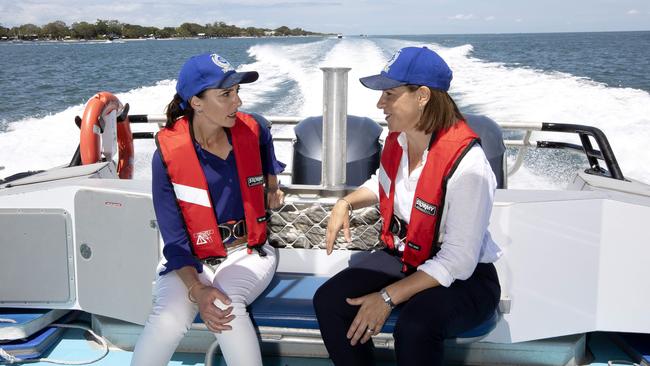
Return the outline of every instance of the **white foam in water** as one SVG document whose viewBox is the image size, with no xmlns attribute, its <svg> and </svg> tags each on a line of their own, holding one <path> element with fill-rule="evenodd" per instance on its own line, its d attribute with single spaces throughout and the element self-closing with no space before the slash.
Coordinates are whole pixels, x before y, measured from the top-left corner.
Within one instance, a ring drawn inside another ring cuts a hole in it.
<svg viewBox="0 0 650 366">
<path fill-rule="evenodd" d="M 139 114 L 155 114 L 160 115 L 164 114 L 166 106 L 172 99 L 175 92 L 176 80 L 164 80 L 159 82 L 154 86 L 137 88 L 125 93 L 115 94 L 124 103 L 129 103 L 130 109 L 128 113 L 132 115 Z M 134 149 L 135 153 L 134 166 L 134 179 L 150 179 L 151 175 L 151 159 L 155 148 L 155 142 L 151 139 L 144 139 L 140 140 L 134 140 Z M 158 130 L 157 124 L 131 124 L 132 131 L 150 131 L 154 132 Z"/>
<path fill-rule="evenodd" d="M 384 113 L 376 107 L 381 92 L 364 87 L 358 79 L 366 76 L 378 74 L 384 66 L 386 62 L 385 53 L 374 42 L 367 40 L 346 40 L 340 42 L 326 55 L 325 59 L 320 66 L 341 66 L 350 67 L 351 69 L 348 73 L 348 114 L 350 114 L 378 119 L 384 119 Z M 322 99 L 313 101 L 315 103 L 322 103 Z"/>
<path fill-rule="evenodd" d="M 79 130 L 74 122 L 74 118 L 83 114 L 85 105 L 80 104 L 69 108 L 64 111 L 42 118 L 29 118 L 10 124 L 10 130 L 6 133 L 0 133 L 0 161 L 0 166 L 4 166 L 4 170 L 0 171 L 0 176 L 5 177 L 22 171 L 47 169 L 55 166 L 68 165 L 79 143 Z M 163 80 L 153 86 L 134 89 L 128 92 L 114 94 L 123 103 L 129 103 L 130 108 L 129 114 L 164 114 L 165 109 L 175 93 L 176 80 Z M 150 165 L 152 155 L 155 150 L 155 143 L 152 139 L 134 140 L 134 149 L 136 153 L 134 164 L 134 179 L 147 179 L 151 178 Z M 157 131 L 159 127 L 155 124 L 131 124 L 132 131 Z M 253 89 L 242 89 L 242 99 L 254 101 L 259 97 L 253 94 Z M 246 103 L 254 109 L 256 102 Z"/>
<path fill-rule="evenodd" d="M 309 115 L 304 112 L 305 99 L 309 97 L 312 91 L 316 90 L 311 83 L 314 76 L 321 72 L 318 69 L 314 70 L 315 62 L 319 59 L 327 40 L 311 43 L 291 45 L 268 44 L 252 46 L 248 53 L 258 61 L 245 66 L 249 69 L 257 70 L 260 74 L 259 82 L 264 86 L 271 87 L 276 90 L 282 87 L 286 87 L 286 83 L 293 82 L 297 85 L 298 90 L 288 90 L 286 94 L 279 97 L 272 102 L 272 106 L 268 113 L 273 115 L 286 116 L 296 116 L 305 117 Z M 250 89 L 259 89 L 257 83 Z"/>
<path fill-rule="evenodd" d="M 646 146 L 650 138 L 650 94 L 642 90 L 610 87 L 565 73 L 549 72 L 485 61 L 472 57 L 472 45 L 447 48 L 434 44 L 425 44 L 442 55 L 454 71 L 451 93 L 461 106 L 471 106 L 473 111 L 487 115 L 497 121 L 540 121 L 584 124 L 598 127 L 606 133 L 625 176 L 650 183 L 650 150 Z M 348 38 L 343 40 L 327 39 L 292 45 L 268 43 L 253 46 L 248 51 L 254 62 L 240 66 L 240 70 L 257 70 L 261 77 L 255 84 L 242 86 L 243 110 L 259 110 L 268 115 L 305 117 L 322 114 L 322 71 L 318 68 L 326 66 L 352 67 L 348 80 L 348 113 L 382 119 L 384 114 L 375 107 L 380 93 L 366 89 L 358 81 L 359 77 L 378 73 L 395 50 L 408 45 L 421 46 L 410 42 L 384 39 Z M 72 120 L 83 112 L 82 104 L 43 118 L 29 118 L 11 123 L 9 132 L 0 133 L 0 165 L 5 167 L 0 176 L 7 176 L 21 171 L 43 169 L 69 163 L 78 143 L 79 133 Z M 153 86 L 138 88 L 116 96 L 131 105 L 131 114 L 162 113 L 174 93 L 175 80 L 164 80 Z M 514 188 L 560 188 L 547 172 L 525 167 L 509 183 Z M 139 140 L 135 142 L 136 156 L 136 178 L 150 178 L 150 158 L 155 148 L 152 140 Z M 290 163 L 290 152 L 278 151 L 282 160 Z M 578 141 L 554 133 L 552 139 Z M 547 134 L 539 133 L 533 139 L 551 139 Z M 132 125 L 134 131 L 156 128 Z M 564 162 L 543 162 L 550 167 Z"/>
<path fill-rule="evenodd" d="M 458 50 L 440 51 L 450 62 L 456 71 L 453 92 L 457 94 L 462 102 L 473 106 L 483 113 L 498 121 L 538 121 L 583 124 L 593 126 L 603 130 L 610 142 L 624 175 L 650 183 L 650 170 L 647 165 L 650 160 L 650 150 L 645 147 L 650 139 L 650 94 L 644 91 L 627 88 L 615 88 L 563 73 L 551 73 L 523 68 L 510 68 L 499 64 L 486 62 L 470 57 Z M 542 132 L 534 134 L 533 139 L 548 139 L 578 142 L 577 137 Z"/>
<path fill-rule="evenodd" d="M 247 69 L 254 69 L 260 71 L 260 80 L 281 89 L 287 89 L 287 84 L 295 85 L 296 89 L 290 89 L 277 100 L 274 101 L 268 115 L 308 117 L 322 114 L 323 92 L 323 74 L 320 67 L 347 67 L 352 68 L 348 75 L 348 114 L 367 116 L 374 118 L 383 118 L 382 112 L 374 107 L 379 94 L 362 87 L 358 80 L 360 76 L 367 76 L 368 67 L 379 71 L 385 61 L 381 50 L 371 41 L 324 40 L 318 42 L 296 45 L 265 44 L 252 47 L 249 54 L 256 59 L 255 63 L 247 65 Z M 291 170 L 292 151 L 286 144 L 276 144 L 276 154 L 280 160 L 288 164 L 287 169 Z M 276 136 L 293 136 L 292 129 L 273 129 Z"/>
<path fill-rule="evenodd" d="M 548 72 L 521 67 L 507 67 L 500 63 L 484 61 L 471 56 L 473 49 L 471 45 L 447 48 L 434 44 L 415 44 L 402 41 L 386 41 L 395 50 L 405 46 L 426 46 L 437 51 L 447 62 L 455 73 L 450 92 L 459 105 L 470 105 L 476 112 L 487 115 L 497 121 L 542 122 L 570 123 L 590 125 L 601 129 L 607 136 L 624 175 L 645 182 L 650 182 L 650 150 L 646 146 L 650 138 L 650 94 L 642 90 L 610 87 L 587 79 L 560 72 Z M 525 174 L 526 167 L 509 182 L 510 187 L 518 188 L 538 187 L 538 174 Z M 532 140 L 545 140 L 580 142 L 575 135 L 535 132 Z M 546 188 L 561 188 L 555 182 Z M 549 169 L 556 162 L 548 161 Z"/>
<path fill-rule="evenodd" d="M 74 121 L 75 116 L 82 116 L 85 105 L 81 104 L 69 108 L 61 112 L 42 118 L 29 118 L 11 123 L 9 132 L 0 134 L 0 160 L 0 164 L 6 168 L 0 172 L 3 178 L 22 171 L 47 169 L 55 166 L 68 165 L 79 143 L 79 130 Z M 175 81 L 164 80 L 154 86 L 138 88 L 125 93 L 119 93 L 115 95 L 123 103 L 130 103 L 130 114 L 163 114 L 166 105 L 171 99 L 174 93 Z M 150 165 L 151 155 L 155 149 L 155 145 L 152 140 L 135 140 L 134 145 L 136 153 L 134 178 L 150 178 Z M 157 131 L 157 125 L 151 125 L 131 124 L 132 131 Z"/>
<path fill-rule="evenodd" d="M 0 175 L 4 177 L 23 171 L 34 170 L 42 170 L 69 163 L 79 143 L 79 130 L 74 122 L 74 117 L 83 113 L 83 105 L 77 105 L 69 108 L 61 112 L 41 118 L 27 118 L 10 124 L 9 129 L 6 133 L 0 133 L 0 166 L 4 166 L 4 170 L 0 170 Z"/>
</svg>

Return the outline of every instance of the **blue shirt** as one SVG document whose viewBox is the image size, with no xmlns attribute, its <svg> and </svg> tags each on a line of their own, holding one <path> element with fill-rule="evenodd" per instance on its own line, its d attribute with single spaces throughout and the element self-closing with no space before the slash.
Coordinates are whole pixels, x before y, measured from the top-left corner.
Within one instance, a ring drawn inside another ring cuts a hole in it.
<svg viewBox="0 0 650 366">
<path fill-rule="evenodd" d="M 198 272 L 202 272 L 202 265 L 192 253 L 191 248 L 183 218 L 177 204 L 173 188 L 165 167 L 159 150 L 157 148 L 152 159 L 152 192 L 154 208 L 160 231 L 164 242 L 163 253 L 166 260 L 165 269 L 159 274 L 163 275 L 171 271 L 190 265 L 194 266 Z M 194 141 L 195 151 L 206 178 L 213 207 L 219 222 L 244 219 L 244 212 L 236 162 L 232 149 L 225 160 L 203 149 L 198 143 Z M 285 165 L 276 159 L 270 129 L 258 121 L 260 125 L 259 144 L 263 175 L 276 175 L 284 170 Z M 228 140 L 232 143 L 230 134 L 227 129 Z"/>
</svg>

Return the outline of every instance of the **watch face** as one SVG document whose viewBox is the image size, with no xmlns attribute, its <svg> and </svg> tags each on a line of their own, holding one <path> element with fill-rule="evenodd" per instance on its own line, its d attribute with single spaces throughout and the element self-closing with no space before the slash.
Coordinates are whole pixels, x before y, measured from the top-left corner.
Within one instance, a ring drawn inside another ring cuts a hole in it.
<svg viewBox="0 0 650 366">
<path fill-rule="evenodd" d="M 395 304 L 393 303 L 391 298 L 390 296 L 385 289 L 381 289 L 380 293 L 385 303 L 388 304 L 391 309 L 393 309 L 395 308 Z"/>
</svg>

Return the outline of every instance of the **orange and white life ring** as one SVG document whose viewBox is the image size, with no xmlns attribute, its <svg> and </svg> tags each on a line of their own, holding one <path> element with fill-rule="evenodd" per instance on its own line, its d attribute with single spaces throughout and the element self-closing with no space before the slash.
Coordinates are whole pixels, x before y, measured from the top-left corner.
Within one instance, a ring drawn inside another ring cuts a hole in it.
<svg viewBox="0 0 650 366">
<path fill-rule="evenodd" d="M 131 179 L 133 175 L 134 155 L 133 140 L 128 117 L 118 123 L 117 118 L 123 107 L 119 99 L 109 92 L 99 92 L 88 100 L 83 115 L 80 128 L 80 151 L 81 161 L 83 165 L 96 163 L 102 159 L 109 160 L 114 157 L 116 144 L 118 149 L 118 160 L 117 169 L 119 177 L 123 179 Z"/>
</svg>

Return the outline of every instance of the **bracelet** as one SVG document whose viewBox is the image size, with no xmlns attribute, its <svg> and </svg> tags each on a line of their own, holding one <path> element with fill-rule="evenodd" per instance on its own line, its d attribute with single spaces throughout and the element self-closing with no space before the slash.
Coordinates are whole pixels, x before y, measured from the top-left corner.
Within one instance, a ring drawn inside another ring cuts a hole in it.
<svg viewBox="0 0 650 366">
<path fill-rule="evenodd" d="M 349 201 L 344 198 L 341 198 L 336 202 L 340 201 L 344 201 L 348 206 L 349 213 L 352 214 L 353 210 L 354 210 L 352 205 Z"/>
<path fill-rule="evenodd" d="M 192 298 L 191 293 L 192 289 L 196 286 L 203 283 L 199 282 L 201 281 L 197 281 L 191 285 L 188 289 L 188 297 L 189 301 L 196 304 L 197 302 L 196 300 Z"/>
</svg>

